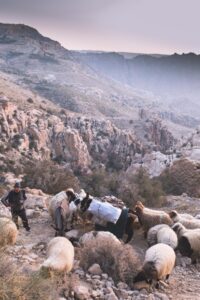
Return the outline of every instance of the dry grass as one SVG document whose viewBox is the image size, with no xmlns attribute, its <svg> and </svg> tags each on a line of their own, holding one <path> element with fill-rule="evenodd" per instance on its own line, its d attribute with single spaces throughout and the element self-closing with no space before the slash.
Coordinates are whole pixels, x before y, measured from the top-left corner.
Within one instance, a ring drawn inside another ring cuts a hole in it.
<svg viewBox="0 0 200 300">
<path fill-rule="evenodd" d="M 7 257 L 2 250 L 0 253 L 0 300 L 57 300 L 64 290 L 69 292 L 75 281 L 73 277 L 67 276 L 66 280 L 67 281 L 63 282 L 63 277 L 56 276 L 52 278 L 43 278 L 39 272 L 24 272 L 20 271 L 16 263 L 10 260 L 8 256 Z"/>
<path fill-rule="evenodd" d="M 93 263 L 98 263 L 100 266 L 103 272 L 108 274 L 115 282 L 122 281 L 127 283 L 131 288 L 133 280 L 137 273 L 141 265 L 138 255 L 131 245 L 127 245 L 117 244 L 107 240 L 95 240 L 87 243 L 84 247 L 81 254 L 80 264 L 86 271 Z"/>
</svg>

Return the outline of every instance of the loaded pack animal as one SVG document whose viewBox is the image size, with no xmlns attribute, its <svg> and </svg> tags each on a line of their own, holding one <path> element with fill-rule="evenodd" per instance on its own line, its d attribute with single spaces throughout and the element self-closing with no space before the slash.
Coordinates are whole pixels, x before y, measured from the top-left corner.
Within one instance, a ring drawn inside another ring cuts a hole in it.
<svg viewBox="0 0 200 300">
<path fill-rule="evenodd" d="M 126 243 L 130 242 L 133 236 L 134 232 L 134 228 L 138 226 L 137 220 L 138 220 L 137 216 L 131 213 L 129 209 L 125 208 L 121 209 L 117 207 L 115 207 L 109 203 L 100 201 L 92 197 L 87 193 L 86 195 L 80 203 L 80 208 L 81 212 L 88 212 L 93 215 L 95 223 L 95 230 L 100 231 L 108 231 L 114 234 L 117 238 L 121 239 L 125 233 L 127 236 Z M 102 226 L 102 220 L 104 224 Z"/>
</svg>

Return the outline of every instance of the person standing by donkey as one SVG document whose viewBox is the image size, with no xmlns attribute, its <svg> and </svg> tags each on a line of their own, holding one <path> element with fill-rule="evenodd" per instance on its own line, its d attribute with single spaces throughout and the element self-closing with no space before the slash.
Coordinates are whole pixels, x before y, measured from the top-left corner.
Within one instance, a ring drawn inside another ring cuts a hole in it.
<svg viewBox="0 0 200 300">
<path fill-rule="evenodd" d="M 25 192 L 25 190 L 21 189 L 20 182 L 16 182 L 13 189 L 6 195 L 8 196 L 3 197 L 1 200 L 4 205 L 8 207 L 11 207 L 11 210 L 12 218 L 18 229 L 19 229 L 18 221 L 18 217 L 20 217 L 22 219 L 23 227 L 27 230 L 25 231 L 30 231 L 30 229 L 27 218 L 26 213 L 24 206 L 24 202 L 27 198 Z"/>
</svg>

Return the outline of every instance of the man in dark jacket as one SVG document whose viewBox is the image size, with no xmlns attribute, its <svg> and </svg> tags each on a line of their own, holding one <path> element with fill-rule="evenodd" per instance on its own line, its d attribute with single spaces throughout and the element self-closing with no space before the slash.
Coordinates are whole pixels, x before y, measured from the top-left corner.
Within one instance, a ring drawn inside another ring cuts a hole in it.
<svg viewBox="0 0 200 300">
<path fill-rule="evenodd" d="M 12 218 L 18 229 L 19 229 L 18 221 L 18 217 L 20 217 L 22 219 L 23 227 L 27 230 L 25 231 L 30 231 L 30 229 L 27 218 L 26 213 L 24 206 L 24 202 L 27 198 L 26 197 L 25 190 L 22 190 L 20 187 L 20 183 L 18 182 L 16 182 L 14 186 L 14 189 L 9 192 L 7 196 L 2 199 L 2 203 L 7 206 L 11 207 L 11 210 Z"/>
</svg>

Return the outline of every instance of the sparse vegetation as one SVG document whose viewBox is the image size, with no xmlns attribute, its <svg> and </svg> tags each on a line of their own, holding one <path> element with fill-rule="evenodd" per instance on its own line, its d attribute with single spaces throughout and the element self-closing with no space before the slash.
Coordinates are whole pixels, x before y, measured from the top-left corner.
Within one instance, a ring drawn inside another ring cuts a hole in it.
<svg viewBox="0 0 200 300">
<path fill-rule="evenodd" d="M 80 185 L 78 180 L 70 169 L 59 166 L 54 163 L 55 162 L 49 161 L 34 161 L 25 167 L 24 171 L 25 175 L 23 179 L 25 185 L 30 187 L 31 188 L 36 188 L 41 189 L 45 192 L 50 194 L 54 194 L 60 192 L 60 191 L 68 188 L 69 187 L 76 188 Z"/>
<path fill-rule="evenodd" d="M 171 168 L 165 170 L 161 176 L 160 175 L 160 180 L 162 184 L 164 191 L 168 194 L 181 195 L 182 193 L 186 193 L 191 196 L 198 197 L 200 196 L 200 185 L 199 187 L 200 179 L 200 169 L 197 164 L 194 163 L 186 159 L 179 159 L 181 160 L 175 162 Z"/>
<path fill-rule="evenodd" d="M 4 254 L 4 251 L 0 251 L 0 300 L 39 300 L 53 300 L 58 299 L 60 294 L 62 290 L 67 290 L 69 291 L 72 285 L 72 281 L 70 277 L 68 277 L 66 283 L 61 285 L 59 282 L 59 278 L 56 277 L 52 278 L 42 278 L 38 272 L 24 272 L 19 270 L 19 266 L 14 263 Z"/>
<path fill-rule="evenodd" d="M 122 199 L 127 205 L 127 206 L 132 207 L 138 200 L 143 202 L 146 206 L 157 207 L 161 207 L 165 200 L 164 194 L 165 196 L 165 194 L 162 188 L 162 184 L 158 180 L 153 178 L 151 179 L 148 174 L 144 168 L 140 167 L 140 169 L 136 172 L 138 173 L 128 175 L 126 174 L 121 175 L 122 180 L 119 180 L 120 183 L 118 189 L 118 197 Z"/>
<path fill-rule="evenodd" d="M 127 245 L 126 246 L 119 244 L 117 245 L 110 241 L 106 240 L 94 240 L 87 243 L 87 244 L 83 249 L 81 256 L 80 265 L 86 270 L 95 263 L 99 264 L 103 272 L 107 273 L 108 275 L 112 277 L 115 282 L 121 281 L 125 282 L 131 286 L 131 285 L 140 265 L 138 255 L 132 247 L 133 246 Z"/>
</svg>

